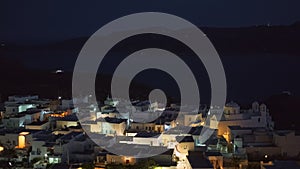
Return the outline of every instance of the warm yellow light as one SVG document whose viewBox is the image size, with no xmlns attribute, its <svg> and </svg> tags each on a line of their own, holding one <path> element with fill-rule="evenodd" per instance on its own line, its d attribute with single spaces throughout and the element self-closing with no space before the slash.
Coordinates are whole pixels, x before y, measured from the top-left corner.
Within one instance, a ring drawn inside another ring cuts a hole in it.
<svg viewBox="0 0 300 169">
<path fill-rule="evenodd" d="M 21 135 L 18 137 L 19 145 L 18 143 L 18 148 L 25 148 L 25 136 Z"/>
<path fill-rule="evenodd" d="M 4 149 L 4 147 L 0 146 L 0 151 L 1 153 Z"/>
<path fill-rule="evenodd" d="M 64 117 L 70 114 L 66 111 L 61 113 L 50 114 L 51 117 Z"/>
<path fill-rule="evenodd" d="M 29 132 L 21 132 L 22 133 L 18 134 L 24 136 L 30 134 Z"/>
</svg>

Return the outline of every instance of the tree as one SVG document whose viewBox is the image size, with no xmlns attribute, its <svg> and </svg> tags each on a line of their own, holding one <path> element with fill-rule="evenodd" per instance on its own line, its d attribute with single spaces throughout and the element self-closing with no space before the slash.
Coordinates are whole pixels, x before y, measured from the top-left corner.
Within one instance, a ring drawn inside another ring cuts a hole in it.
<svg viewBox="0 0 300 169">
<path fill-rule="evenodd" d="M 127 167 L 120 164 L 109 164 L 105 166 L 107 167 L 105 168 L 110 169 L 127 169 Z"/>
<path fill-rule="evenodd" d="M 90 163 L 84 163 L 82 166 L 83 169 L 94 169 L 94 164 Z"/>
<path fill-rule="evenodd" d="M 110 164 L 106 165 L 106 168 L 109 169 L 154 169 L 158 166 L 155 161 L 151 159 L 146 159 L 148 160 L 143 160 L 139 162 L 134 165 L 130 165 L 114 164 Z"/>
<path fill-rule="evenodd" d="M 15 148 L 13 148 L 5 147 L 3 151 L 1 153 L 2 156 L 12 159 L 10 158 L 16 158 L 17 156 L 17 154 Z"/>
<path fill-rule="evenodd" d="M 158 166 L 155 161 L 151 159 L 146 159 L 148 160 L 143 160 L 139 162 L 134 166 L 132 167 L 135 169 L 155 169 L 157 166 L 158 168 Z"/>
<path fill-rule="evenodd" d="M 251 162 L 253 163 L 249 163 L 247 168 L 250 169 L 261 169 L 261 167 L 260 163 L 256 162 Z"/>
<path fill-rule="evenodd" d="M 233 153 L 234 151 L 234 145 L 231 143 L 230 142 L 227 146 L 227 149 L 228 153 Z"/>
<path fill-rule="evenodd" d="M 231 161 L 232 164 L 235 169 L 238 169 L 239 167 L 239 163 L 240 165 L 241 159 L 240 158 L 233 155 Z"/>
</svg>

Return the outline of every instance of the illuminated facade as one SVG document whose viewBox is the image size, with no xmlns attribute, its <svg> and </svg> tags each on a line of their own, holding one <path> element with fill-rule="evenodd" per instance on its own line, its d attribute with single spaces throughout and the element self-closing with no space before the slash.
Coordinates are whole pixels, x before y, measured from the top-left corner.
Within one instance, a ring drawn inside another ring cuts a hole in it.
<svg viewBox="0 0 300 169">
<path fill-rule="evenodd" d="M 136 159 L 133 157 L 122 156 L 116 155 L 109 153 L 106 156 L 106 160 L 108 164 L 115 164 L 130 165 L 134 165 L 136 163 Z"/>
<path fill-rule="evenodd" d="M 21 132 L 20 134 L 19 132 L 18 141 L 18 146 L 16 146 L 16 148 L 20 148 L 21 149 L 25 148 L 27 144 L 26 140 L 26 136 L 30 134 L 29 132 Z"/>
</svg>

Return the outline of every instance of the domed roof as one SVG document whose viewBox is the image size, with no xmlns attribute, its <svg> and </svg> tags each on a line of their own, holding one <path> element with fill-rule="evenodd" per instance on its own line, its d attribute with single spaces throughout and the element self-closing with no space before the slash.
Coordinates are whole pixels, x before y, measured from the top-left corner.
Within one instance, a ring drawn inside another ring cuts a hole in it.
<svg viewBox="0 0 300 169">
<path fill-rule="evenodd" d="M 259 106 L 262 107 L 266 107 L 266 104 L 263 103 Z"/>
<path fill-rule="evenodd" d="M 238 107 L 240 106 L 236 103 L 232 101 L 228 103 L 224 106 L 229 107 Z"/>
</svg>

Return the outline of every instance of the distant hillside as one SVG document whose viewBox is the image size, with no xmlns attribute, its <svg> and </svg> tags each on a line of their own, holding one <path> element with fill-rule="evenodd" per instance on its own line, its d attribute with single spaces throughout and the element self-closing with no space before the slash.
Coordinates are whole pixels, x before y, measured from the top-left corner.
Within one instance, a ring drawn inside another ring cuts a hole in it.
<svg viewBox="0 0 300 169">
<path fill-rule="evenodd" d="M 239 102 L 249 103 L 255 100 L 262 100 L 275 93 L 278 93 L 283 90 L 290 90 L 294 93 L 300 95 L 300 80 L 298 80 L 300 72 L 300 22 L 287 26 L 257 26 L 242 28 L 213 28 L 203 27 L 201 29 L 209 38 L 219 53 L 224 66 L 227 78 L 228 100 L 235 100 Z M 16 42 L 5 42 L 0 47 L 0 62 L 1 60 L 0 73 L 1 78 L 0 87 L 0 92 L 3 101 L 8 95 L 15 94 L 39 94 L 43 97 L 55 98 L 59 94 L 67 97 L 71 97 L 71 85 L 72 71 L 77 57 L 82 47 L 88 38 L 82 37 L 49 44 L 35 45 L 21 45 Z M 146 41 L 142 36 L 129 39 L 126 43 L 117 45 L 112 56 L 108 58 L 106 63 L 111 63 L 107 67 L 112 70 L 118 63 L 122 57 L 135 50 L 147 47 L 159 47 L 169 49 L 173 52 L 183 53 L 183 57 L 187 58 L 190 53 L 185 55 L 185 51 L 180 43 L 168 40 L 167 41 L 161 36 L 148 35 Z M 297 106 L 300 105 L 300 99 L 295 96 L 273 96 L 266 101 L 274 118 L 278 128 L 290 128 L 294 126 L 299 129 L 297 122 L 299 118 L 299 114 Z M 97 79 L 97 92 L 100 98 L 105 98 L 109 92 L 111 74 L 106 74 L 101 80 Z M 192 63 L 196 68 L 196 76 L 204 89 L 199 92 L 209 92 L 206 87 L 209 85 L 204 69 L 198 69 L 199 65 Z M 136 84 L 135 91 L 135 96 L 146 97 L 139 92 L 145 89 L 149 91 L 150 87 L 144 84 Z M 57 69 L 63 69 L 67 71 L 60 77 L 53 73 Z M 154 81 L 159 84 L 163 82 L 161 79 Z M 140 43 L 139 38 L 144 40 L 145 43 Z"/>
<path fill-rule="evenodd" d="M 300 50 L 299 46 L 300 42 L 300 22 L 295 23 L 295 24 L 287 26 L 259 26 L 236 28 L 218 28 L 202 27 L 200 28 L 207 36 L 212 42 L 220 54 L 235 54 L 268 53 L 274 53 L 279 54 L 281 53 L 293 55 L 300 55 Z M 87 40 L 87 37 L 80 38 L 72 39 L 52 44 L 47 45 L 43 46 L 39 46 L 42 48 L 57 49 L 69 50 L 80 49 Z M 132 42 L 127 42 L 135 46 L 144 45 L 145 42 L 142 44 L 136 41 Z M 157 41 L 157 37 L 153 36 L 152 39 L 148 37 L 149 43 L 154 40 Z M 170 46 L 176 47 L 174 43 L 169 43 Z M 127 50 L 126 48 L 119 50 Z M 180 52 L 180 46 L 178 49 Z"/>
</svg>

